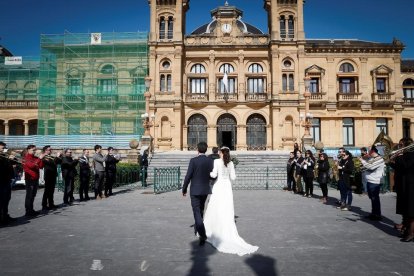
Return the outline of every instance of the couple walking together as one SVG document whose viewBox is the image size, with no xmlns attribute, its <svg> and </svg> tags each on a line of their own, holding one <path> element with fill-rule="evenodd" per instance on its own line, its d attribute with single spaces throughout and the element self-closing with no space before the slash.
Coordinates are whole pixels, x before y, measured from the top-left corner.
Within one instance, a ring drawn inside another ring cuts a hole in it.
<svg viewBox="0 0 414 276">
<path fill-rule="evenodd" d="M 191 182 L 190 196 L 195 222 L 195 233 L 199 233 L 200 245 L 204 245 L 206 240 L 221 252 L 242 255 L 249 254 L 257 251 L 258 247 L 248 244 L 239 236 L 234 219 L 234 210 L 232 188 L 231 181 L 235 180 L 236 176 L 233 162 L 230 161 L 230 150 L 226 147 L 221 148 L 219 159 L 214 160 L 206 156 L 207 146 L 206 142 L 200 142 L 197 146 L 199 155 L 191 159 L 189 165 L 182 189 L 183 196 L 186 196 L 189 183 Z M 203 217 L 205 204 L 208 194 L 211 194 L 206 211 Z M 210 186 L 210 179 L 217 179 L 211 190 Z"/>
</svg>

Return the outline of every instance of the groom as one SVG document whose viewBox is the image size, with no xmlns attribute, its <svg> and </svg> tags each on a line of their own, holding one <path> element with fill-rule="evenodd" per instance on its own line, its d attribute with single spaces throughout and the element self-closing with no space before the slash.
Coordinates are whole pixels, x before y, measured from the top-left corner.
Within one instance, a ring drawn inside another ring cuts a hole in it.
<svg viewBox="0 0 414 276">
<path fill-rule="evenodd" d="M 195 222 L 195 231 L 199 233 L 200 245 L 204 245 L 207 238 L 205 229 L 203 221 L 203 216 L 205 204 L 208 194 L 211 194 L 211 191 L 209 183 L 210 181 L 210 172 L 212 171 L 214 162 L 213 160 L 205 155 L 208 146 L 206 142 L 200 142 L 197 146 L 198 152 L 198 156 L 191 159 L 189 165 L 186 176 L 183 183 L 182 192 L 183 196 L 185 197 L 187 193 L 187 188 L 191 180 L 191 187 L 190 191 L 191 203 L 193 211 Z"/>
</svg>

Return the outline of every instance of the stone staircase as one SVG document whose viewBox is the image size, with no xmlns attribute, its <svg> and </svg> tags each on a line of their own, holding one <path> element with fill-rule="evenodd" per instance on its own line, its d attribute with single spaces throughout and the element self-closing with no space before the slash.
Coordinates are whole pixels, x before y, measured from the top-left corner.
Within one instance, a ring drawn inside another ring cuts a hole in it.
<svg viewBox="0 0 414 276">
<path fill-rule="evenodd" d="M 280 178 L 286 178 L 286 162 L 289 157 L 289 152 L 285 151 L 234 151 L 230 153 L 232 157 L 235 157 L 240 161 L 236 168 L 236 172 L 239 170 L 254 170 L 254 168 L 264 168 L 269 167 L 272 171 L 276 171 Z M 149 166 L 148 183 L 153 184 L 153 169 L 155 168 L 178 167 L 179 165 L 181 174 L 180 178 L 182 182 L 186 174 L 190 158 L 197 156 L 197 152 L 193 151 L 174 151 L 170 152 L 155 152 L 151 158 Z M 207 152 L 208 156 L 212 152 Z"/>
</svg>

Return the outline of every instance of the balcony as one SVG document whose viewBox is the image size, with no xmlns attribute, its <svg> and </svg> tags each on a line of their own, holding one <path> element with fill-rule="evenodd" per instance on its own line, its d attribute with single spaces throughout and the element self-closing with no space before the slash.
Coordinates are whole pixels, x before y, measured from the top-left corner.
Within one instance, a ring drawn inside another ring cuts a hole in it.
<svg viewBox="0 0 414 276">
<path fill-rule="evenodd" d="M 414 98 L 403 98 L 403 105 L 406 106 L 414 106 Z"/>
<path fill-rule="evenodd" d="M 381 107 L 392 107 L 394 103 L 394 100 L 392 96 L 395 93 L 372 93 L 372 101 L 374 106 Z"/>
<path fill-rule="evenodd" d="M 238 94 L 234 93 L 217 93 L 215 96 L 215 100 L 220 102 L 225 101 L 227 96 L 227 102 L 237 102 L 238 98 Z"/>
<path fill-rule="evenodd" d="M 69 94 L 65 94 L 64 97 L 65 102 L 68 103 L 73 103 L 84 102 L 85 100 L 85 96 L 83 95 Z"/>
<path fill-rule="evenodd" d="M 196 102 L 194 103 L 201 102 L 208 102 L 208 93 L 187 93 L 185 98 L 186 102 Z"/>
<path fill-rule="evenodd" d="M 246 93 L 246 101 L 253 102 L 263 102 L 267 101 L 268 98 L 267 93 Z"/>
<path fill-rule="evenodd" d="M 338 106 L 345 107 L 351 107 L 351 106 L 355 107 L 360 106 L 363 101 L 362 100 L 362 93 L 337 93 L 337 96 Z"/>
<path fill-rule="evenodd" d="M 309 100 L 310 106 L 321 106 L 319 107 L 325 106 L 326 102 L 328 101 L 327 98 L 327 93 L 311 93 Z"/>
<path fill-rule="evenodd" d="M 36 100 L 0 100 L 0 109 L 37 109 L 38 107 L 38 101 Z"/>
</svg>

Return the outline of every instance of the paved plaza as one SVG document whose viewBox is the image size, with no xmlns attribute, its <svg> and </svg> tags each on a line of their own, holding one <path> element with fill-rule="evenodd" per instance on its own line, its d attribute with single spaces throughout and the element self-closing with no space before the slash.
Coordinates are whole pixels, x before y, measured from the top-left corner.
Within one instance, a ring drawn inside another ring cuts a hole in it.
<svg viewBox="0 0 414 276">
<path fill-rule="evenodd" d="M 337 190 L 330 190 L 332 205 L 323 205 L 315 198 L 306 198 L 283 191 L 234 191 L 235 208 L 239 233 L 247 242 L 260 247 L 257 253 L 241 257 L 218 252 L 207 243 L 204 247 L 200 247 L 191 227 L 193 220 L 189 197 L 183 198 L 179 191 L 156 195 L 152 194 L 150 189 L 127 190 L 119 189 L 114 196 L 100 201 L 76 202 L 73 206 L 63 207 L 29 220 L 24 217 L 24 190 L 13 191 L 10 212 L 11 216 L 19 218 L 17 222 L 7 227 L 0 228 L 0 275 L 239 275 L 414 275 L 414 243 L 401 243 L 393 226 L 393 222 L 400 222 L 401 218 L 395 214 L 395 195 L 390 193 L 381 197 L 384 220 L 380 222 L 372 222 L 363 218 L 370 209 L 370 200 L 365 196 L 354 195 L 354 207 L 351 212 L 337 210 L 333 200 L 338 196 Z M 35 209 L 40 210 L 42 190 L 36 196 Z M 55 192 L 56 203 L 62 202 L 62 193 Z M 316 190 L 316 195 L 320 195 L 320 190 Z"/>
</svg>

